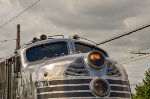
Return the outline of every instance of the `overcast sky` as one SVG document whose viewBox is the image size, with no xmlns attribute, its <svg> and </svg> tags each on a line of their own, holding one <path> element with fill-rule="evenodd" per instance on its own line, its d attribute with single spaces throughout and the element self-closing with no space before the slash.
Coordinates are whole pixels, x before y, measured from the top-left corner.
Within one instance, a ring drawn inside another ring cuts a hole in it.
<svg viewBox="0 0 150 99">
<path fill-rule="evenodd" d="M 21 42 L 22 44 L 29 41 L 34 37 L 39 37 L 42 33 L 49 35 L 63 34 L 67 37 L 71 35 L 79 35 L 86 38 L 90 39 L 96 42 L 99 42 L 122 33 L 127 32 L 131 30 L 139 27 L 146 24 L 150 24 L 150 0 L 41 0 L 38 4 L 5 26 L 0 29 L 0 40 L 10 39 L 14 39 L 16 36 L 16 25 L 21 23 Z M 131 50 L 132 51 L 142 50 L 142 52 L 150 52 L 150 37 L 150 27 L 145 29 L 137 32 L 133 34 L 100 46 L 104 49 L 107 50 L 111 57 L 118 61 L 122 63 L 132 57 L 137 57 L 139 56 L 130 54 Z M 18 14 L 36 1 L 37 0 L 0 0 L 0 25 L 4 24 L 7 21 Z M 144 73 L 150 66 L 150 58 L 146 58 L 141 60 L 129 63 L 124 65 L 129 76 L 130 83 L 133 84 L 140 83 L 144 77 Z M 12 42 L 1 43 L 0 50 L 0 57 L 4 57 L 8 55 L 14 51 L 15 47 L 15 41 L 10 41 Z M 131 88 L 134 89 L 134 87 Z"/>
</svg>

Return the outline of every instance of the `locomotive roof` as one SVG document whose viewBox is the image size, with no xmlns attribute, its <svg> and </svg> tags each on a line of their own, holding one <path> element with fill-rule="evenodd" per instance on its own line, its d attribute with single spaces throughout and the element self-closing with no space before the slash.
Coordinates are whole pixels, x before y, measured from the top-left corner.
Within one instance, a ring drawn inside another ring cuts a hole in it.
<svg viewBox="0 0 150 99">
<path fill-rule="evenodd" d="M 45 43 L 54 42 L 62 41 L 69 42 L 80 42 L 91 45 L 91 46 L 95 46 L 97 45 L 90 43 L 92 42 L 87 42 L 80 40 L 78 40 L 70 38 L 58 38 L 56 39 L 48 39 L 39 41 L 34 43 L 30 42 L 23 45 L 20 49 L 24 49 L 25 48 L 34 46 Z"/>
<path fill-rule="evenodd" d="M 96 45 L 96 43 L 94 44 L 91 42 L 86 41 L 78 39 L 68 38 L 54 38 L 52 39 L 40 40 L 36 42 L 33 42 L 31 41 L 21 46 L 20 50 L 19 48 L 17 52 L 21 53 L 19 52 L 23 50 L 23 49 L 27 49 L 33 46 L 34 46 L 47 43 L 54 42 L 64 41 L 65 42 L 78 42 L 89 45 L 95 47 Z M 1 58 L 0 61 L 1 62 L 4 60 L 9 58 L 10 57 L 14 56 L 16 54 L 14 53 L 4 58 Z M 105 50 L 103 49 L 99 47 L 100 49 Z M 107 51 L 106 53 L 108 54 Z"/>
</svg>

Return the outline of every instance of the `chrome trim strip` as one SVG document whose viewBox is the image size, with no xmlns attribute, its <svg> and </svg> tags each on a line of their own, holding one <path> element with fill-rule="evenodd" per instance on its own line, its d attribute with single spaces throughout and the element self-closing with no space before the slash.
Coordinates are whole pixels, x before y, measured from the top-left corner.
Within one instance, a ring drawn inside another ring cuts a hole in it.
<svg viewBox="0 0 150 99">
<path fill-rule="evenodd" d="M 51 85 L 48 87 L 56 87 L 69 86 L 78 86 L 89 85 L 89 83 L 84 83 L 86 84 L 65 84 L 55 85 Z M 47 88 L 47 86 L 43 86 L 45 87 L 38 87 L 38 89 L 41 88 Z"/>
<path fill-rule="evenodd" d="M 53 85 L 64 84 L 77 84 L 90 83 L 92 79 L 66 79 L 62 80 L 54 80 L 48 81 L 49 83 L 49 85 Z M 106 80 L 110 83 L 108 84 L 112 84 L 125 85 L 129 85 L 128 82 L 129 81 L 116 80 L 108 79 L 104 79 Z M 103 79 L 103 78 L 102 77 L 102 79 Z M 42 81 L 41 80 L 41 82 L 42 82 Z"/>
<path fill-rule="evenodd" d="M 61 93 L 70 93 L 83 92 L 92 92 L 89 90 L 74 90 L 72 91 L 57 91 L 49 92 L 37 93 L 37 95 L 49 94 L 58 93 L 58 94 Z"/>
<path fill-rule="evenodd" d="M 62 98 L 67 97 L 65 98 L 69 97 L 68 98 L 74 97 L 78 98 L 79 97 L 93 97 L 95 96 L 91 93 L 92 92 L 88 90 L 84 91 L 78 90 L 80 91 L 69 91 L 65 92 L 67 91 L 62 91 L 58 93 L 58 91 L 54 92 L 49 92 L 41 93 L 37 94 L 38 99 L 45 98 Z M 111 92 L 109 96 L 105 97 L 107 98 L 108 97 L 123 98 L 131 98 L 131 97 L 130 93 L 126 93 L 116 92 Z M 102 98 L 104 97 L 100 97 L 98 98 Z"/>
</svg>

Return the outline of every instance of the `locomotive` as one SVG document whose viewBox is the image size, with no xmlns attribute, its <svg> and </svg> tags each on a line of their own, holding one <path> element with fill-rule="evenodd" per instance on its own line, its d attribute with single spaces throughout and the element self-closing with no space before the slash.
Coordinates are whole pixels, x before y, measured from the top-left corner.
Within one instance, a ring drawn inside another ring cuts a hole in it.
<svg viewBox="0 0 150 99">
<path fill-rule="evenodd" d="M 68 38 L 59 38 L 51 36 L 47 37 L 46 35 L 42 35 L 40 39 L 35 38 L 30 42 L 22 46 L 11 55 L 7 57 L 0 59 L 0 99 L 83 99 L 121 99 L 131 99 L 131 92 L 129 84 L 128 76 L 123 66 L 118 62 L 111 58 L 107 52 L 103 49 L 97 46 L 88 40 L 84 40 L 80 39 L 80 37 L 76 35 L 72 37 Z M 54 36 L 60 36 L 59 34 Z"/>
</svg>

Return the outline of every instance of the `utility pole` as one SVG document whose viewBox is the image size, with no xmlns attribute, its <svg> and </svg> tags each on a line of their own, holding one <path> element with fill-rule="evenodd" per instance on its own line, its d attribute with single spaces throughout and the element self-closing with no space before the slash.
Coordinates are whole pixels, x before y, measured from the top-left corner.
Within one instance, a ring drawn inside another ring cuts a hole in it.
<svg viewBox="0 0 150 99">
<path fill-rule="evenodd" d="M 17 32 L 16 45 L 16 49 L 17 51 L 20 47 L 20 24 L 18 24 L 17 27 Z"/>
</svg>

